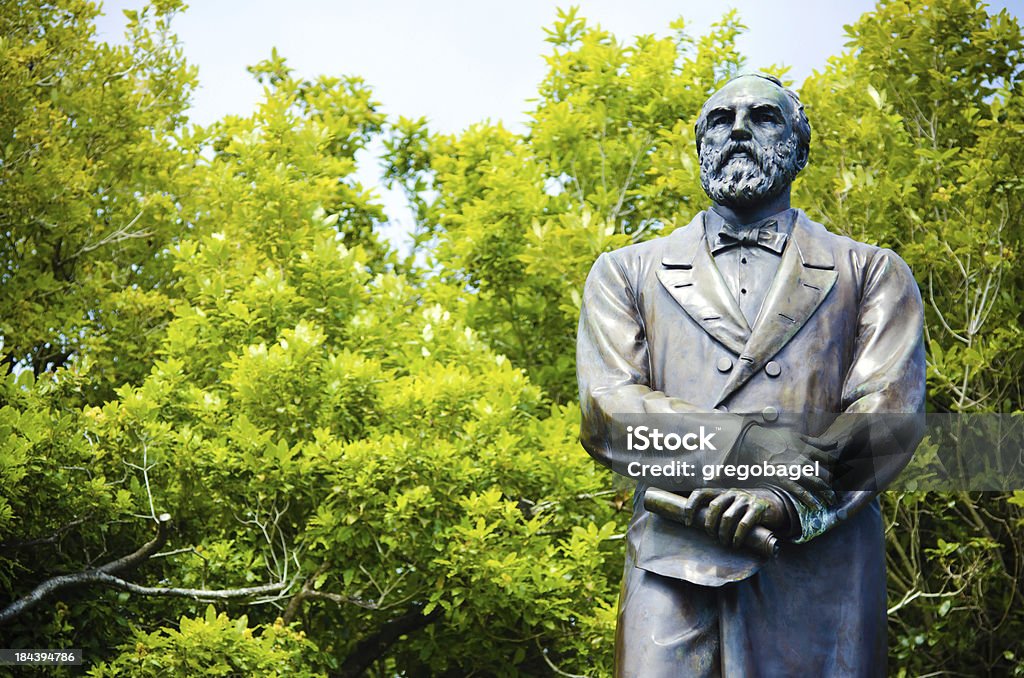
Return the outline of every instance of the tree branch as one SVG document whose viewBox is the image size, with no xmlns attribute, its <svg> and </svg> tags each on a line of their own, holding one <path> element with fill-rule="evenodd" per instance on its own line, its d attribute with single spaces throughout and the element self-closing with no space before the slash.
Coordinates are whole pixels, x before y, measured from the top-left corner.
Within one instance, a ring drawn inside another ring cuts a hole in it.
<svg viewBox="0 0 1024 678">
<path fill-rule="evenodd" d="M 132 553 L 94 569 L 66 575 L 59 575 L 46 580 L 32 591 L 0 611 L 0 625 L 8 622 L 35 606 L 51 595 L 64 588 L 97 582 L 105 584 L 105 576 L 115 580 L 113 573 L 132 570 L 155 553 L 166 543 L 171 516 L 165 513 L 160 515 L 157 521 L 158 531 L 154 538 Z"/>
<path fill-rule="evenodd" d="M 562 670 L 552 662 L 552 661 L 548 656 L 547 650 L 541 646 L 540 640 L 535 638 L 535 642 L 537 646 L 541 656 L 550 669 L 556 674 L 568 678 L 588 678 L 587 676 L 578 674 L 573 674 Z"/>
<path fill-rule="evenodd" d="M 304 583 L 300 591 L 293 596 L 286 608 L 282 618 L 286 624 L 290 623 L 299 612 L 305 600 L 314 591 L 313 586 L 316 579 L 324 572 L 328 569 L 330 565 L 329 561 L 324 561 L 318 568 Z"/>
<path fill-rule="evenodd" d="M 438 606 L 428 615 L 422 614 L 423 605 L 416 605 L 406 613 L 386 623 L 376 632 L 365 638 L 357 644 L 353 652 L 346 658 L 337 675 L 353 678 L 363 675 L 371 665 L 381 657 L 393 643 L 402 636 L 421 629 L 435 622 L 441 617 L 442 611 Z"/>
<path fill-rule="evenodd" d="M 155 538 L 133 553 L 94 569 L 87 570 L 72 574 L 56 576 L 46 580 L 31 592 L 0 611 L 0 625 L 7 623 L 38 604 L 51 595 L 63 589 L 91 584 L 98 584 L 145 596 L 182 597 L 205 601 L 238 599 L 285 592 L 292 584 L 282 581 L 251 587 L 218 590 L 169 587 L 150 587 L 136 584 L 113 574 L 133 570 L 146 560 L 159 555 L 157 551 L 166 543 L 171 517 L 166 513 L 157 517 L 158 532 Z"/>
<path fill-rule="evenodd" d="M 76 259 L 83 255 L 105 246 L 127 240 L 151 237 L 153 234 L 147 231 L 129 231 L 139 220 L 144 215 L 144 210 L 138 213 L 130 222 L 111 233 L 94 243 L 85 245 L 69 257 L 60 260 L 60 265 Z"/>
<path fill-rule="evenodd" d="M 224 600 L 253 597 L 273 593 L 279 593 L 288 587 L 288 582 L 278 582 L 252 587 L 214 590 L 166 587 L 153 587 L 141 586 L 117 577 L 98 572 L 91 582 L 99 583 L 124 590 L 133 593 L 149 596 L 186 597 L 204 601 L 211 600 Z"/>
<path fill-rule="evenodd" d="M 47 536 L 19 542 L 15 541 L 0 543 L 0 551 L 10 551 L 27 548 L 40 545 L 56 543 L 63 534 L 73 528 L 85 522 L 85 518 L 79 518 L 58 528 L 55 532 Z"/>
</svg>

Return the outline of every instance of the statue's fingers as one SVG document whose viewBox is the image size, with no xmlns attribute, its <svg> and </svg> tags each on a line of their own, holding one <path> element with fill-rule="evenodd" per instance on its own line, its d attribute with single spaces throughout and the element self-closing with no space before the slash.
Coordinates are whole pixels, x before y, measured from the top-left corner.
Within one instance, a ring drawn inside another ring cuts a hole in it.
<svg viewBox="0 0 1024 678">
<path fill-rule="evenodd" d="M 766 510 L 767 506 L 761 502 L 755 502 L 748 507 L 743 516 L 738 523 L 733 538 L 733 546 L 737 548 L 741 546 L 755 525 L 760 524 Z"/>
<path fill-rule="evenodd" d="M 742 496 L 738 496 L 723 513 L 719 522 L 718 535 L 719 542 L 725 545 L 730 545 L 733 541 L 733 537 L 738 523 L 748 510 L 749 504 L 746 498 Z"/>
<path fill-rule="evenodd" d="M 784 477 L 776 477 L 773 482 L 779 487 L 794 496 L 796 499 L 809 508 L 816 508 L 820 503 L 811 492 L 795 481 L 789 479 Z"/>
<path fill-rule="evenodd" d="M 684 524 L 690 527 L 693 523 L 693 519 L 702 507 L 715 497 L 717 493 L 709 488 L 702 488 L 693 491 L 689 494 L 683 509 Z"/>
<path fill-rule="evenodd" d="M 715 536 L 722 514 L 732 503 L 735 499 L 735 495 L 729 492 L 725 492 L 712 500 L 708 506 L 708 510 L 705 519 L 705 529 L 710 536 Z"/>
<path fill-rule="evenodd" d="M 818 462 L 823 471 L 830 469 L 835 460 L 835 458 L 831 452 L 820 449 L 813 446 L 809 446 L 805 449 L 807 453 L 807 459 L 811 462 Z"/>
<path fill-rule="evenodd" d="M 830 467 L 826 466 L 820 466 L 816 475 L 808 475 L 803 477 L 810 479 L 811 478 L 816 479 L 825 486 L 830 488 L 832 483 L 832 475 Z"/>
</svg>

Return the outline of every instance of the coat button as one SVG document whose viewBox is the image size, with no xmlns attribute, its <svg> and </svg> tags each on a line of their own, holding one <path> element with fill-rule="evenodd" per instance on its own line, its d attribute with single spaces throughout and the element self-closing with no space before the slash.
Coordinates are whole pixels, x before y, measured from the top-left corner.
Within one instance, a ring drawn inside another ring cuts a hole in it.
<svg viewBox="0 0 1024 678">
<path fill-rule="evenodd" d="M 778 409 L 772 406 L 768 406 L 763 409 L 761 413 L 764 421 L 770 423 L 775 421 L 779 418 L 779 413 Z"/>
<path fill-rule="evenodd" d="M 731 359 L 723 356 L 724 357 L 719 358 L 716 364 L 718 371 L 725 373 L 731 369 L 733 364 Z"/>
<path fill-rule="evenodd" d="M 765 365 L 764 369 L 766 373 L 770 377 L 778 377 L 781 373 L 781 367 L 779 363 L 775 361 L 770 361 Z"/>
</svg>

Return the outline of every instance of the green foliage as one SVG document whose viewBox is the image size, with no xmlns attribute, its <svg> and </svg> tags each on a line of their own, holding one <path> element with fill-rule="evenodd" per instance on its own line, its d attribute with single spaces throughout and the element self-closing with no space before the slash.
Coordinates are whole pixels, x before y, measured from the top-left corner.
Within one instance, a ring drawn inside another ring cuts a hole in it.
<svg viewBox="0 0 1024 678">
<path fill-rule="evenodd" d="M 967 493 L 903 493 L 890 495 L 885 509 L 891 526 L 889 533 L 890 662 L 904 676 L 919 675 L 942 668 L 979 675 L 1024 675 L 1024 660 L 1015 652 L 1024 623 L 1020 614 L 1022 599 L 1020 583 L 1024 575 L 1024 554 L 1021 550 L 1021 531 L 1024 526 L 1024 512 L 1013 496 L 972 496 Z"/>
<path fill-rule="evenodd" d="M 184 111 L 195 83 L 196 71 L 186 65 L 168 24 L 181 3 L 164 2 L 129 16 L 126 46 L 111 46 L 93 41 L 96 4 L 79 0 L 57 3 L 7 2 L 0 9 L 0 136 L 4 141 L 0 166 L 0 215 L 0 247 L 3 362 L 33 369 L 37 374 L 62 365 L 81 350 L 96 357 L 93 389 L 108 397 L 111 386 L 143 376 L 170 306 L 159 288 L 167 280 L 168 263 L 161 253 L 181 225 L 175 202 L 175 184 L 181 165 L 190 163 L 176 143 L 185 123 Z"/>
<path fill-rule="evenodd" d="M 34 379 L 31 371 L 6 376 L 0 384 L 0 586 L 13 597 L 28 590 L 40 573 L 77 572 L 86 563 L 113 559 L 107 553 L 128 553 L 152 536 L 143 522 L 130 517 L 138 508 L 138 479 L 129 479 L 123 463 L 98 445 L 88 413 L 73 405 L 91 385 L 87 376 L 78 371 L 61 369 L 56 376 Z M 124 623 L 110 606 L 117 594 L 101 595 L 98 602 L 86 598 L 68 599 L 45 611 L 31 610 L 12 629 L 5 629 L 5 640 L 13 647 L 32 647 L 43 641 L 46 647 L 79 647 L 98 656 L 119 640 Z"/>
<path fill-rule="evenodd" d="M 218 224 L 218 229 L 237 225 L 242 231 L 220 230 L 231 242 L 240 236 L 257 239 L 254 245 L 269 248 L 268 253 L 284 257 L 292 255 L 287 234 L 293 224 L 307 217 L 310 209 L 320 208 L 326 225 L 334 225 L 349 245 L 361 244 L 368 249 L 377 267 L 386 264 L 386 253 L 371 230 L 385 218 L 381 207 L 371 202 L 368 192 L 354 180 L 355 156 L 381 129 L 384 119 L 370 90 L 359 77 L 320 77 L 314 80 L 296 80 L 282 57 L 274 50 L 270 58 L 248 69 L 265 87 L 265 98 L 251 117 L 229 116 L 206 131 L 216 154 L 208 173 L 194 173 L 193 204 L 184 209 L 197 221 Z M 219 195 L 207 193 L 213 187 L 231 192 Z M 230 174 L 237 181 L 226 181 Z"/>
<path fill-rule="evenodd" d="M 100 662 L 87 673 L 97 678 L 131 677 L 154 678 L 170 675 L 193 675 L 234 677 L 284 675 L 308 678 L 327 675 L 322 668 L 304 657 L 316 657 L 316 646 L 305 637 L 305 633 L 286 627 L 280 619 L 272 625 L 251 628 L 245 615 L 233 620 L 223 613 L 218 614 L 211 605 L 203 618 L 181 617 L 178 630 L 164 628 L 152 633 L 137 632 L 133 639 L 135 644 L 122 647 L 122 653 L 111 663 Z"/>
<path fill-rule="evenodd" d="M 993 16 L 969 1 L 951 1 L 925 6 L 889 1 L 848 29 L 853 48 L 803 85 L 802 93 L 815 129 L 811 163 L 797 184 L 795 200 L 836 231 L 898 249 L 919 280 L 926 303 L 930 406 L 937 411 L 1020 411 L 1023 401 L 1018 367 L 1024 359 L 1024 340 L 1016 297 L 1024 285 L 1024 275 L 1017 263 L 1024 233 L 1016 216 L 1024 207 L 1019 167 L 1024 158 L 1020 73 L 1024 60 L 1020 25 L 1005 12 Z"/>
<path fill-rule="evenodd" d="M 539 672 L 550 661 L 584 671 L 592 660 L 608 664 L 623 505 L 576 443 L 579 412 L 573 405 L 552 406 L 516 365 L 490 348 L 465 322 L 461 291 L 442 282 L 405 278 L 371 230 L 381 214 L 352 179 L 353 155 L 383 123 L 366 88 L 357 79 L 294 80 L 278 55 L 252 69 L 267 84 L 266 99 L 250 117 L 232 117 L 182 138 L 178 152 L 191 164 L 178 180 L 179 229 L 162 251 L 168 314 L 149 361 L 148 375 L 117 386 L 105 403 L 81 396 L 110 354 L 82 354 L 72 365 L 29 386 L 30 371 L 9 380 L 5 453 L 3 532 L 6 546 L 59 532 L 54 542 L 4 553 L 3 571 L 16 597 L 57 573 L 79 571 L 133 551 L 152 536 L 146 518 L 167 511 L 175 527 L 162 555 L 125 576 L 141 584 L 199 590 L 191 597 L 153 597 L 92 587 L 66 590 L 57 609 L 47 602 L 30 611 L 17 629 L 20 645 L 85 647 L 98 675 L 211 671 L 244 675 L 291 661 L 298 671 L 334 669 L 350 673 L 371 662 L 392 671 L 466 673 L 487 656 L 500 673 Z M 244 588 L 268 583 L 282 586 L 236 622 L 221 614 L 191 621 L 203 590 Z M 604 248 L 608 233 L 568 221 L 574 240 Z M 273 630 L 276 615 L 301 624 L 313 644 Z M 83 480 L 61 465 L 94 480 L 87 493 L 70 491 Z M 25 486 L 18 484 L 32 471 L 46 479 Z M 39 495 L 69 498 L 44 508 Z M 184 617 L 175 631 L 160 620 Z M 209 143 L 212 155 L 192 153 Z"/>
<path fill-rule="evenodd" d="M 520 366 L 558 403 L 575 398 L 574 337 L 578 313 L 578 294 L 591 263 L 600 253 L 647 237 L 682 213 L 694 212 L 701 199 L 692 142 L 677 143 L 692 126 L 703 100 L 743 64 L 733 44 L 742 27 L 735 13 L 728 13 L 707 35 L 695 40 L 684 32 L 682 20 L 675 22 L 673 37 L 640 36 L 630 45 L 621 44 L 608 32 L 586 23 L 574 9 L 562 12 L 548 35 L 554 49 L 526 133 L 516 135 L 499 124 L 482 123 L 454 136 L 429 134 L 422 121 L 399 121 L 388 144 L 388 176 L 411 194 L 419 219 L 419 244 L 437 243 L 432 262 L 451 282 L 473 292 L 466 297 L 468 322 L 489 344 Z M 682 155 L 692 171 L 685 182 L 671 172 Z"/>
<path fill-rule="evenodd" d="M 258 562 L 284 578 L 289 558 L 314 592 L 303 614 L 309 629 L 333 630 L 319 643 L 341 663 L 360 641 L 416 604 L 446 609 L 448 623 L 404 644 L 405 661 L 431 668 L 466 666 L 474 656 L 537 651 L 527 643 L 535 619 L 546 618 L 572 643 L 593 641 L 594 631 L 576 616 L 595 617 L 577 598 L 544 596 L 553 585 L 603 574 L 591 607 L 606 601 L 615 582 L 602 561 L 570 538 L 581 516 L 553 506 L 535 516 L 531 507 L 552 502 L 589 503 L 574 496 L 598 494 L 605 481 L 577 451 L 573 430 L 579 417 L 575 408 L 551 411 L 525 377 L 431 299 L 430 289 L 415 289 L 394 273 L 371 276 L 359 250 L 348 250 L 330 229 L 311 217 L 289 232 L 292 258 L 259 259 L 251 252 L 245 276 L 217 285 L 214 273 L 243 258 L 241 242 L 209 236 L 199 243 L 183 244 L 179 268 L 185 290 L 197 282 L 215 281 L 218 292 L 204 297 L 201 287 L 167 330 L 166 359 L 141 386 L 104 408 L 103 417 L 118 429 L 143 416 L 153 458 L 173 477 L 162 487 L 162 501 L 183 525 L 195 526 L 189 538 L 209 553 L 218 548 L 209 534 L 230 536 L 230 550 L 247 554 L 220 565 L 224 579 L 244 584 Z M 539 579 L 533 566 L 508 580 L 520 592 L 514 599 L 477 574 L 481 561 L 512 564 L 511 558 L 555 564 L 558 573 Z M 207 576 L 206 563 L 189 557 L 171 579 L 196 586 Z M 487 618 L 497 640 L 476 637 L 480 619 Z M 608 521 L 616 509 L 601 505 L 589 518 Z M 477 558 L 464 557 L 476 539 Z M 508 609 L 507 619 L 494 619 L 498 609 Z M 484 521 L 488 535 L 474 534 Z"/>
<path fill-rule="evenodd" d="M 598 556 L 614 530 L 617 507 L 601 500 L 605 478 L 577 451 L 575 407 L 550 409 L 527 379 L 421 291 L 390 272 L 371 277 L 358 249 L 347 249 L 323 220 L 311 215 L 287 234 L 292 256 L 272 258 L 249 249 L 249 266 L 224 267 L 247 256 L 243 244 L 213 235 L 181 245 L 181 288 L 195 292 L 168 328 L 162 359 L 140 386 L 120 388 L 118 400 L 87 411 L 97 449 L 148 470 L 155 510 L 171 512 L 178 528 L 174 545 L 196 547 L 155 567 L 154 577 L 188 587 L 251 585 L 269 577 L 310 587 L 300 616 L 321 647 L 340 665 L 359 643 L 413 607 L 445 609 L 447 623 L 402 644 L 403 661 L 433 670 L 471 666 L 474 657 L 523 653 L 523 662 L 536 661 L 539 649 L 529 643 L 539 619 L 551 630 L 548 651 L 583 658 L 576 648 L 606 645 L 608 599 L 614 598 L 614 564 Z M 135 486 L 135 512 L 147 512 L 147 487 Z M 589 599 L 575 595 L 578 580 L 590 586 Z M 476 632 L 484 618 L 495 637 L 480 637 Z M 217 285 L 217 294 L 203 295 L 206 283 Z M 214 271 L 235 279 L 217 283 Z M 331 333 L 317 324 L 329 318 Z"/>
</svg>

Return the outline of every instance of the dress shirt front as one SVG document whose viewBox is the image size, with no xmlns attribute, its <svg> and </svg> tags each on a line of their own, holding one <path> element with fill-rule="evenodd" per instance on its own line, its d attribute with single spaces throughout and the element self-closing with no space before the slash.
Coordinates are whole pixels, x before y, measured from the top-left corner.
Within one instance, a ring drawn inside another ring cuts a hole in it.
<svg viewBox="0 0 1024 678">
<path fill-rule="evenodd" d="M 782 248 L 777 251 L 770 247 L 746 242 L 738 243 L 727 237 L 722 237 L 722 230 L 728 222 L 713 208 L 706 212 L 705 223 L 706 238 L 716 265 L 732 295 L 736 299 L 748 325 L 753 327 L 781 260 Z M 798 211 L 791 208 L 754 224 L 732 227 L 741 232 L 750 229 L 773 229 L 789 237 Z"/>
</svg>

